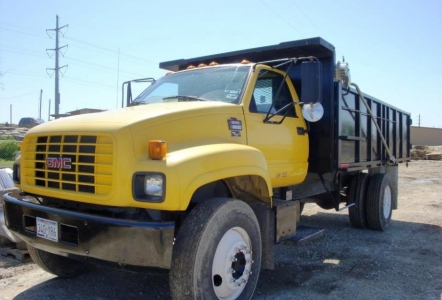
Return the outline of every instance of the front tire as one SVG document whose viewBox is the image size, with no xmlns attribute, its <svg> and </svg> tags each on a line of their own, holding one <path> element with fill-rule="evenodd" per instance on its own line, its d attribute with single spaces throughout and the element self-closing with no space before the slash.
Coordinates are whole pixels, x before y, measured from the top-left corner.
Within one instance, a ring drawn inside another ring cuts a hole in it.
<svg viewBox="0 0 442 300">
<path fill-rule="evenodd" d="M 259 224 L 253 210 L 244 202 L 238 200 L 223 198 L 214 198 L 197 205 L 189 214 L 184 221 L 176 238 L 172 258 L 172 265 L 170 273 L 170 288 L 173 299 L 251 299 L 255 290 L 259 275 L 261 262 L 261 238 Z"/>
<path fill-rule="evenodd" d="M 371 178 L 368 186 L 366 207 L 368 226 L 369 228 L 382 231 L 386 229 L 390 223 L 392 214 L 392 202 L 395 196 L 390 177 L 383 173 L 375 173 Z"/>
<path fill-rule="evenodd" d="M 30 255 L 33 261 L 41 268 L 46 271 L 59 277 L 68 278 L 77 276 L 90 270 L 91 265 L 78 261 L 74 260 L 42 250 L 36 248 L 28 244 L 27 243 L 27 248 Z"/>
</svg>

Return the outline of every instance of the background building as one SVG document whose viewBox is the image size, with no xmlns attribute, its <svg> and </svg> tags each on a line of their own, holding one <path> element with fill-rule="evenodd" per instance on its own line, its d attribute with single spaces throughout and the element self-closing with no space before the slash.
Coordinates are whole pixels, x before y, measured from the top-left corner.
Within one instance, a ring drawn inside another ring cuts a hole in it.
<svg viewBox="0 0 442 300">
<path fill-rule="evenodd" d="M 442 145 L 442 129 L 440 128 L 419 127 L 411 126 L 411 137 L 410 137 L 412 146 L 413 145 L 421 145 L 434 146 L 438 146 Z"/>
</svg>

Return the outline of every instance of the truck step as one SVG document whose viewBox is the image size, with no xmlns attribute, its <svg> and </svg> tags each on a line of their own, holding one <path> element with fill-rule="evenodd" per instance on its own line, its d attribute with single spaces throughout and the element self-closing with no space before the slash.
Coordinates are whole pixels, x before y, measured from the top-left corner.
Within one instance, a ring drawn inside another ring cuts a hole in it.
<svg viewBox="0 0 442 300">
<path fill-rule="evenodd" d="M 299 244 L 303 244 L 310 241 L 317 239 L 323 236 L 324 232 L 324 229 L 320 228 L 316 228 L 308 226 L 302 225 L 298 225 L 297 228 L 296 232 L 296 236 L 290 238 L 289 240 L 299 245 Z"/>
</svg>

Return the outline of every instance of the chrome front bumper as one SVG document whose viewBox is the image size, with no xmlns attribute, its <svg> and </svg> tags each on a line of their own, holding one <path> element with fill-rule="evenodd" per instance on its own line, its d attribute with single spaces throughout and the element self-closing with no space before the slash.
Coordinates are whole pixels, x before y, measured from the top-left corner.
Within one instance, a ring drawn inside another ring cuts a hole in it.
<svg viewBox="0 0 442 300">
<path fill-rule="evenodd" d="M 56 254 L 68 257 L 80 256 L 93 258 L 125 265 L 149 267 L 170 268 L 174 238 L 175 222 L 148 222 L 111 218 L 40 205 L 28 201 L 17 192 L 14 192 L 4 195 L 4 211 L 6 227 L 15 235 L 36 248 Z M 36 217 L 57 222 L 58 240 L 54 241 L 38 237 L 36 233 Z"/>
</svg>

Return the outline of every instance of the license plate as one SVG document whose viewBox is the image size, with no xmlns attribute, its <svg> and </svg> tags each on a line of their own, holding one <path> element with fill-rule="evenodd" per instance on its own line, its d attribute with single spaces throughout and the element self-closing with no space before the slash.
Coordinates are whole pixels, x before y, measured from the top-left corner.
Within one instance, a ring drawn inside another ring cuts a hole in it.
<svg viewBox="0 0 442 300">
<path fill-rule="evenodd" d="M 45 219 L 36 217 L 37 232 L 37 236 L 43 238 L 53 241 L 58 242 L 58 223 L 55 221 Z"/>
</svg>

